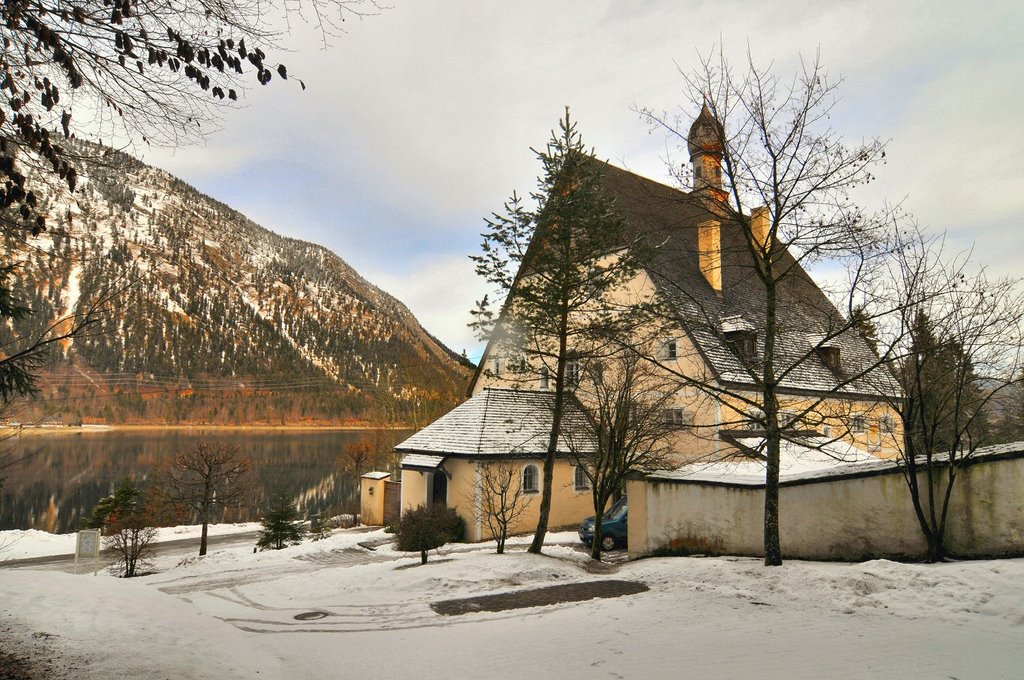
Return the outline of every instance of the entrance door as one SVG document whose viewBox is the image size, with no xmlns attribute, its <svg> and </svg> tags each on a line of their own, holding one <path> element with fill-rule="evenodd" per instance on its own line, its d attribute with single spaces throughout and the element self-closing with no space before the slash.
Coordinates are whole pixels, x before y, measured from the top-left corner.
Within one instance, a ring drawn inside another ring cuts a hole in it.
<svg viewBox="0 0 1024 680">
<path fill-rule="evenodd" d="M 439 469 L 433 473 L 432 486 L 431 504 L 436 505 L 447 505 L 447 492 L 448 482 L 446 474 L 443 470 Z"/>
</svg>

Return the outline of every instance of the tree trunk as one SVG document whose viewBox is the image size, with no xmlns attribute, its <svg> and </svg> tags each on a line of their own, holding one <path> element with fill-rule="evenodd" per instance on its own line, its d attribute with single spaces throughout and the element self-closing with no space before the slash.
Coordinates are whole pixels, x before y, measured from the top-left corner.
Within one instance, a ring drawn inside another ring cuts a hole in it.
<svg viewBox="0 0 1024 680">
<path fill-rule="evenodd" d="M 782 559 L 779 532 L 779 483 L 780 461 L 780 444 L 778 432 L 769 434 L 768 442 L 764 516 L 764 565 L 769 566 L 778 566 L 782 564 Z"/>
<path fill-rule="evenodd" d="M 595 517 L 594 534 L 591 549 L 591 558 L 600 562 L 602 551 L 601 543 L 603 536 L 602 528 L 603 512 L 603 504 L 600 509 L 595 511 Z"/>
<path fill-rule="evenodd" d="M 428 557 L 427 552 L 426 550 L 421 550 L 421 565 L 426 564 L 427 562 Z"/>
<path fill-rule="evenodd" d="M 200 549 L 198 555 L 203 556 L 207 554 L 208 536 L 208 518 L 204 516 L 202 525 Z"/>
<path fill-rule="evenodd" d="M 766 323 L 762 378 L 762 400 L 764 422 L 766 427 L 767 463 L 765 487 L 764 526 L 764 565 L 769 566 L 778 566 L 782 564 L 779 530 L 779 488 L 781 433 L 778 421 L 777 379 L 774 368 L 774 355 L 777 327 L 778 300 L 773 262 L 775 248 L 770 248 L 764 260 L 764 268 L 766 288 Z"/>
<path fill-rule="evenodd" d="M 554 404 L 552 416 L 552 423 L 546 455 L 543 468 L 543 484 L 542 495 L 537 526 L 534 537 L 528 552 L 535 554 L 541 553 L 548 526 L 551 503 L 553 472 L 559 437 L 564 400 L 567 344 L 566 336 L 564 331 L 559 339 L 559 353 L 556 367 Z M 564 329 L 568 316 L 567 307 L 562 311 L 562 323 Z"/>
</svg>

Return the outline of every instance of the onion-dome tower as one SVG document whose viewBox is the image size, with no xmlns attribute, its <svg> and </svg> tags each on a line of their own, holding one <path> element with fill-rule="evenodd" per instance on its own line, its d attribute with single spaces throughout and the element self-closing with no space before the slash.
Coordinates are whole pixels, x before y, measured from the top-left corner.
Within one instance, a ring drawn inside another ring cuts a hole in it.
<svg viewBox="0 0 1024 680">
<path fill-rule="evenodd" d="M 711 112 L 705 103 L 690 129 L 688 136 L 688 146 L 693 174 L 693 185 L 695 191 L 708 188 L 722 192 L 722 153 L 724 137 L 724 128 Z"/>
</svg>

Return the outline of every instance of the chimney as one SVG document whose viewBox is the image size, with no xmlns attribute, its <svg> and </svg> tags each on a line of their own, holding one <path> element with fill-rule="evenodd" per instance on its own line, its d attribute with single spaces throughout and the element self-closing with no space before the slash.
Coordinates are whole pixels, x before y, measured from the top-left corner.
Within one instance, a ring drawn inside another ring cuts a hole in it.
<svg viewBox="0 0 1024 680">
<path fill-rule="evenodd" d="M 769 246 L 768 242 L 770 229 L 770 214 L 767 206 L 761 206 L 752 211 L 750 217 L 750 223 L 751 237 L 754 245 L 758 252 L 762 253 L 767 251 Z"/>
<path fill-rule="evenodd" d="M 720 226 L 719 221 L 706 221 L 698 225 L 698 245 L 699 267 L 701 272 L 709 284 L 716 293 L 722 293 L 721 259 Z"/>
</svg>

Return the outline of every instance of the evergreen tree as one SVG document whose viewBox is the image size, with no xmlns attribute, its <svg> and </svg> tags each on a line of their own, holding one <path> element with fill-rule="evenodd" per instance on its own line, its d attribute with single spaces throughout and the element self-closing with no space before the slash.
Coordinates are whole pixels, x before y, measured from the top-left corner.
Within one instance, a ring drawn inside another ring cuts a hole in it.
<svg viewBox="0 0 1024 680">
<path fill-rule="evenodd" d="M 101 499 L 94 508 L 90 516 L 84 519 L 82 523 L 84 528 L 106 529 L 113 516 L 129 514 L 142 506 L 142 491 L 131 478 L 122 481 L 113 494 L 107 496 Z"/>
<path fill-rule="evenodd" d="M 276 493 L 273 498 L 269 509 L 261 520 L 262 529 L 257 543 L 257 548 L 279 550 L 291 545 L 298 545 L 306 534 L 306 529 L 299 521 L 299 514 L 291 498 L 283 493 Z"/>
<path fill-rule="evenodd" d="M 480 255 L 471 256 L 478 274 L 485 278 L 505 300 L 500 317 L 495 317 L 488 295 L 477 304 L 472 325 L 489 344 L 489 354 L 531 382 L 541 372 L 549 376 L 555 392 L 550 434 L 543 469 L 543 483 L 538 523 L 530 552 L 540 553 L 547 529 L 550 510 L 554 463 L 561 430 L 566 390 L 575 386 L 581 364 L 601 352 L 602 340 L 618 332 L 625 321 L 620 310 L 611 310 L 606 296 L 636 273 L 637 244 L 627 249 L 627 226 L 610 195 L 603 191 L 602 164 L 587 150 L 568 110 L 544 151 L 536 152 L 543 170 L 532 198 L 538 207 L 529 211 L 516 193 L 505 205 L 505 215 L 495 214 L 488 222 Z M 570 374 L 566 371 L 571 362 L 575 365 Z"/>
</svg>

